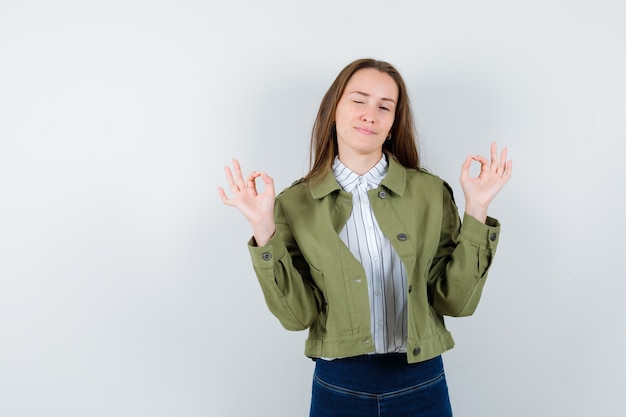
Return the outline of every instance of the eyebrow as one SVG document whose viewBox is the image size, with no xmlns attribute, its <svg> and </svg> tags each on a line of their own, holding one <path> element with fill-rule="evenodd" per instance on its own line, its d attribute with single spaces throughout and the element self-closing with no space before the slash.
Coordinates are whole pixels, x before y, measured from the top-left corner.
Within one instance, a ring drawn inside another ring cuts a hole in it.
<svg viewBox="0 0 626 417">
<path fill-rule="evenodd" d="M 370 97 L 371 95 L 367 93 L 359 91 L 351 91 L 350 94 L 354 93 L 362 95 L 366 97 Z M 395 101 L 392 99 L 383 97 L 383 98 L 380 99 L 384 101 L 389 101 L 395 104 Z"/>
</svg>

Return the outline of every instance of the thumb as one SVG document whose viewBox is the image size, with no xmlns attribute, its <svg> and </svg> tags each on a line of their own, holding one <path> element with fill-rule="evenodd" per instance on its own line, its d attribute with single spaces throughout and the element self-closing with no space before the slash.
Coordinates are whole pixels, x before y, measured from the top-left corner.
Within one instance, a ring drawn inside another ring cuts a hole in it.
<svg viewBox="0 0 626 417">
<path fill-rule="evenodd" d="M 272 178 L 264 172 L 260 172 L 260 176 L 265 185 L 265 192 L 269 193 L 270 195 L 275 196 L 275 191 L 274 182 Z"/>
<path fill-rule="evenodd" d="M 473 160 L 472 155 L 468 155 L 465 160 L 462 166 L 460 179 L 463 180 L 469 177 L 470 175 L 470 169 L 472 161 Z"/>
</svg>

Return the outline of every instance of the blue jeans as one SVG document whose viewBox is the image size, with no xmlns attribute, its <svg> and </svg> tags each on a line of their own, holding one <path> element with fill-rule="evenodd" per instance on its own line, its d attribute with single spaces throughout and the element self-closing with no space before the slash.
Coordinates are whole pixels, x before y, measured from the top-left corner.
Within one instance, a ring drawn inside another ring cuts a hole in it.
<svg viewBox="0 0 626 417">
<path fill-rule="evenodd" d="M 414 364 L 407 363 L 405 354 L 388 354 L 384 355 L 366 355 L 329 361 L 317 359 L 313 381 L 310 417 L 452 417 L 452 413 L 444 371 L 441 357 Z"/>
</svg>

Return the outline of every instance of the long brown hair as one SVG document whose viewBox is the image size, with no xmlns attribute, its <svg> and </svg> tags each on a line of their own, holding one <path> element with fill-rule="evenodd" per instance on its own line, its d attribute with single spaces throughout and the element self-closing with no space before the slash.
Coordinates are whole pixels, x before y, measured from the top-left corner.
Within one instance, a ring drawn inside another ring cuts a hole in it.
<svg viewBox="0 0 626 417">
<path fill-rule="evenodd" d="M 304 179 L 316 182 L 322 180 L 330 170 L 334 159 L 338 152 L 335 116 L 337 106 L 351 77 L 361 69 L 372 68 L 389 75 L 396 82 L 398 89 L 398 101 L 396 108 L 394 122 L 390 131 L 391 139 L 384 142 L 383 150 L 393 157 L 403 166 L 416 169 L 421 168 L 417 148 L 417 136 L 414 125 L 412 112 L 406 86 L 402 77 L 395 67 L 386 62 L 372 59 L 359 59 L 346 66 L 339 74 L 323 97 L 313 126 L 310 147 L 310 170 Z"/>
</svg>

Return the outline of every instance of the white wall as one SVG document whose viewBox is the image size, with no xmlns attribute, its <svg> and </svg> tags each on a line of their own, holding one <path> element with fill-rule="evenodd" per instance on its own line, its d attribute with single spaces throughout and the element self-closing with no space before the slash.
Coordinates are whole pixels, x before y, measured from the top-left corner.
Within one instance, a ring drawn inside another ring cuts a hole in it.
<svg viewBox="0 0 626 417">
<path fill-rule="evenodd" d="M 503 222 L 502 243 L 479 309 L 473 318 L 447 320 L 458 346 L 444 356 L 454 408 L 458 416 L 623 416 L 623 378 L 626 373 L 623 294 L 626 290 L 622 267 L 626 121 L 625 3 L 617 0 L 433 1 L 212 1 L 0 1 L 0 415 L 4 417 L 51 416 L 307 416 L 312 363 L 302 355 L 305 334 L 285 332 L 267 311 L 247 256 L 248 226 L 236 211 L 222 205 L 215 188 L 225 184 L 222 167 L 237 155 L 246 170 L 266 169 L 282 188 L 306 173 L 310 129 L 319 101 L 338 71 L 355 57 L 372 56 L 393 62 L 406 77 L 418 120 L 425 165 L 452 183 L 463 206 L 457 178 L 465 154 L 486 151 L 491 140 L 508 146 L 515 165 L 514 177 L 490 211 Z"/>
</svg>

